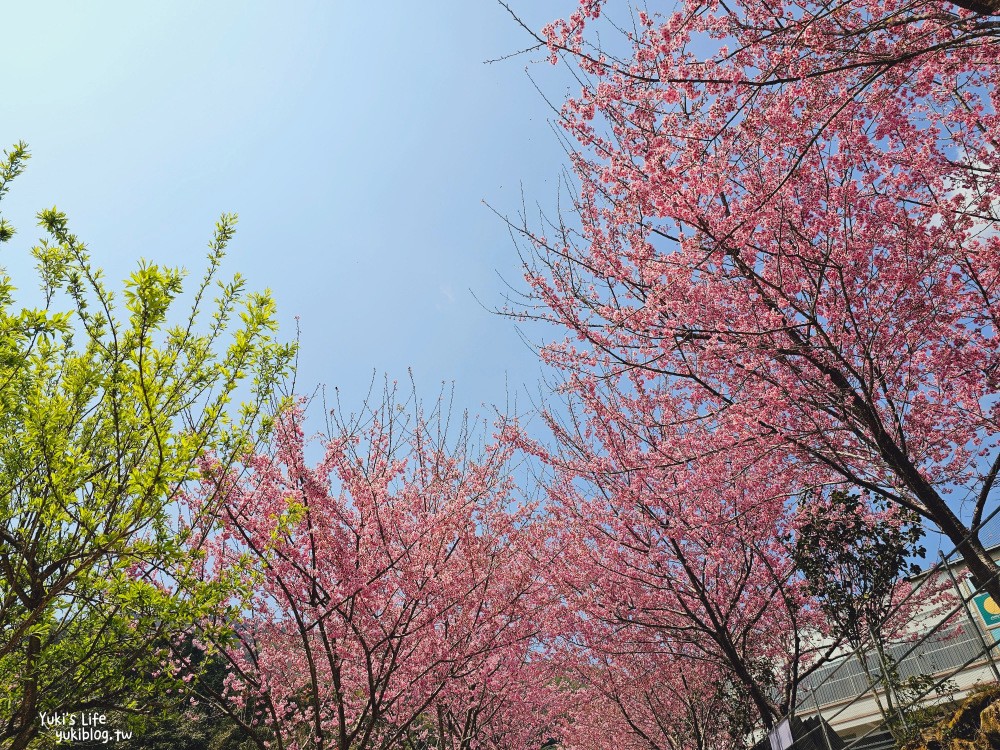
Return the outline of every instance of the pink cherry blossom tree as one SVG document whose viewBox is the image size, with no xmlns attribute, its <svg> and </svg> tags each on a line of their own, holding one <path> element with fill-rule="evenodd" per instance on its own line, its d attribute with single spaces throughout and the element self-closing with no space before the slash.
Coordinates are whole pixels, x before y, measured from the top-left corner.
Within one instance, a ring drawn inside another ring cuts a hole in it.
<svg viewBox="0 0 1000 750">
<path fill-rule="evenodd" d="M 435 703 L 433 722 L 425 734 L 426 747 L 438 750 L 505 750 L 509 748 L 539 749 L 549 739 L 564 736 L 568 716 L 572 715 L 569 705 L 573 698 L 572 693 L 563 687 L 567 667 L 547 653 L 537 650 L 532 654 L 520 654 L 520 662 L 502 653 L 492 653 L 483 659 L 478 669 L 460 680 L 452 681 Z M 420 750 L 421 745 L 414 743 L 409 746 L 413 750 Z"/>
<path fill-rule="evenodd" d="M 355 421 L 339 420 L 318 461 L 310 466 L 301 408 L 291 408 L 277 421 L 272 448 L 246 460 L 246 476 L 208 472 L 205 497 L 224 491 L 225 501 L 213 525 L 200 528 L 206 579 L 245 592 L 222 621 L 218 615 L 205 621 L 202 641 L 225 660 L 230 670 L 223 689 L 208 697 L 240 723 L 260 747 L 352 750 L 431 747 L 441 748 L 537 747 L 553 714 L 531 711 L 549 676 L 536 666 L 542 596 L 532 550 L 531 505 L 522 503 L 510 474 L 511 443 L 490 444 L 477 454 L 467 427 L 449 437 L 443 415 L 398 407 L 391 392 L 382 405 Z M 512 743 L 492 741 L 508 735 Z M 201 497 L 190 498 L 197 511 Z"/>
<path fill-rule="evenodd" d="M 575 397 L 601 400 L 599 419 L 618 412 L 620 401 L 639 390 L 651 409 L 627 413 L 635 431 L 680 432 L 697 420 L 708 437 L 669 452 L 674 464 L 732 450 L 739 466 L 778 452 L 816 487 L 838 484 L 859 488 L 932 522 L 956 545 L 980 585 L 1000 597 L 998 570 L 976 535 L 998 477 L 1000 238 L 995 231 L 999 182 L 996 26 L 991 3 L 903 2 L 684 2 L 658 16 L 601 0 L 582 0 L 570 18 L 547 26 L 540 38 L 578 70 L 583 88 L 562 109 L 561 121 L 575 146 L 572 161 L 579 188 L 575 212 L 546 233 L 519 224 L 537 251 L 527 270 L 532 299 L 524 313 L 548 319 L 568 330 L 567 342 L 545 348 L 546 359 L 567 373 L 566 389 Z"/>
<path fill-rule="evenodd" d="M 753 707 L 746 703 L 746 695 L 720 676 L 713 666 L 704 661 L 651 651 L 648 643 L 633 651 L 629 644 L 618 642 L 616 655 L 606 654 L 580 666 L 579 678 L 586 686 L 575 695 L 574 721 L 569 724 L 563 738 L 564 747 L 574 750 L 597 750 L 608 747 L 610 735 L 614 737 L 615 746 L 624 750 L 738 750 L 746 746 L 753 726 Z"/>
<path fill-rule="evenodd" d="M 778 452 L 741 464 L 737 445 L 722 446 L 718 435 L 692 422 L 683 433 L 672 428 L 663 402 L 649 401 L 635 380 L 635 394 L 578 395 L 584 406 L 571 411 L 570 421 L 550 421 L 561 449 L 557 454 L 536 443 L 525 444 L 556 470 L 547 490 L 552 542 L 560 553 L 549 574 L 565 608 L 558 639 L 580 653 L 581 679 L 587 685 L 594 678 L 588 665 L 604 664 L 611 672 L 595 689 L 604 690 L 615 676 L 629 683 L 629 670 L 645 670 L 654 681 L 652 662 L 699 674 L 707 669 L 715 676 L 712 689 L 740 696 L 740 706 L 750 706 L 757 727 L 770 728 L 795 705 L 799 683 L 819 664 L 818 636 L 828 630 L 797 572 L 789 543 L 793 513 L 789 494 L 812 479 Z M 663 697 L 678 714 L 668 721 L 690 721 L 689 709 Z M 704 698 L 705 684 L 688 694 L 677 684 L 673 691 L 695 702 Z M 628 719 L 635 694 L 632 698 L 619 696 L 620 720 Z M 687 458 L 697 446 L 702 454 L 697 460 Z M 704 450 L 712 440 L 717 449 L 710 456 Z M 607 398 L 614 398 L 615 411 L 607 409 Z M 647 705 L 662 721 L 669 719 Z M 636 663 L 621 667 L 627 657 Z"/>
</svg>

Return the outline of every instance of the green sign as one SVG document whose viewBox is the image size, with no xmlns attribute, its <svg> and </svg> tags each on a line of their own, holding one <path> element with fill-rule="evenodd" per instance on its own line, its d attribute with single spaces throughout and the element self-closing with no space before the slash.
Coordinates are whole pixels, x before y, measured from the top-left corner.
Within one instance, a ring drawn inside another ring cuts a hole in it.
<svg viewBox="0 0 1000 750">
<path fill-rule="evenodd" d="M 1000 607 L 987 593 L 982 593 L 975 596 L 973 600 L 984 622 L 987 627 L 992 627 L 1000 625 Z"/>
</svg>

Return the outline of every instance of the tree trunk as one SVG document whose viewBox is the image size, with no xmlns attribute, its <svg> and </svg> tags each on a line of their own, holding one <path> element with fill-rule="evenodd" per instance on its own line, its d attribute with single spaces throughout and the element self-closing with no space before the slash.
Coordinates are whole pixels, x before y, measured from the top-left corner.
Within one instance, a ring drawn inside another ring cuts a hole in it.
<svg viewBox="0 0 1000 750">
<path fill-rule="evenodd" d="M 20 711 L 20 732 L 14 738 L 8 750 L 24 750 L 35 737 L 38 702 L 38 690 L 37 663 L 38 657 L 41 652 L 41 638 L 37 635 L 31 635 L 28 639 L 25 663 L 25 671 L 23 695 Z"/>
<path fill-rule="evenodd" d="M 935 492 L 932 496 L 920 498 L 930 512 L 929 517 L 956 547 L 972 576 L 975 587 L 987 592 L 995 602 L 1000 602 L 1000 568 L 987 552 L 979 539 L 978 532 L 967 528 Z"/>
</svg>

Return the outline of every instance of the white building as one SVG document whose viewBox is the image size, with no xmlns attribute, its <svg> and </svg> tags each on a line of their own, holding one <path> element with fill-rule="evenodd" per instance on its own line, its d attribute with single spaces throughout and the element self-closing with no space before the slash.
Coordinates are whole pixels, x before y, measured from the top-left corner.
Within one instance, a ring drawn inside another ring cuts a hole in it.
<svg viewBox="0 0 1000 750">
<path fill-rule="evenodd" d="M 963 606 L 956 596 L 946 619 L 939 614 L 914 619 L 912 641 L 888 645 L 887 651 L 897 666 L 899 679 L 904 681 L 913 677 L 932 677 L 946 689 L 946 694 L 928 693 L 921 703 L 959 701 L 977 684 L 1000 681 L 1000 646 L 991 648 L 1000 638 L 1000 608 L 984 594 L 979 594 Z M 833 659 L 803 681 L 800 702 L 795 715 L 808 720 L 819 714 L 851 750 L 881 750 L 895 747 L 885 727 L 879 701 L 885 709 L 884 687 L 878 678 L 883 669 L 876 654 L 865 654 L 864 662 L 852 652 Z M 940 565 L 914 579 L 914 586 L 919 583 L 946 586 L 955 591 L 953 580 L 958 582 L 964 597 L 969 597 L 972 588 L 961 582 L 965 577 L 965 566 L 959 562 L 951 562 L 950 568 Z M 1000 559 L 1000 545 L 990 549 L 995 559 Z M 818 747 L 825 747 L 824 738 L 820 739 Z"/>
</svg>

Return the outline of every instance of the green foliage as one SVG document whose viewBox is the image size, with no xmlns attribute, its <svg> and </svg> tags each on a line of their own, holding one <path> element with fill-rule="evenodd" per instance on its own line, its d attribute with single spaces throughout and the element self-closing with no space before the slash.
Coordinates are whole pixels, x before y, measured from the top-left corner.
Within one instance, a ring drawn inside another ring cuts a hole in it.
<svg viewBox="0 0 1000 750">
<path fill-rule="evenodd" d="M 242 277 L 219 282 L 219 271 L 237 219 L 223 215 L 208 250 L 208 267 L 179 315 L 177 310 L 186 272 L 141 261 L 116 296 L 82 243 L 70 232 L 66 216 L 52 207 L 37 216 L 47 235 L 33 250 L 44 299 L 43 307 L 18 310 L 11 278 L 0 270 L 0 686 L 7 695 L 0 704 L 0 747 L 24 748 L 37 732 L 39 713 L 110 707 L 141 712 L 171 678 L 151 677 L 162 654 L 150 644 L 190 621 L 227 594 L 218 588 L 190 588 L 187 572 L 199 563 L 185 542 L 180 499 L 186 482 L 197 477 L 204 456 L 225 466 L 247 453 L 268 426 L 276 387 L 291 367 L 293 346 L 275 341 L 275 306 L 268 293 L 247 293 Z M 20 143 L 0 163 L 0 198 L 29 156 Z M 0 242 L 13 236 L 13 228 L 0 218 Z"/>
<path fill-rule="evenodd" d="M 925 554 L 919 543 L 925 533 L 916 515 L 900 509 L 889 510 L 885 505 L 869 505 L 862 496 L 834 490 L 827 498 L 809 498 L 800 511 L 802 519 L 795 542 L 794 557 L 798 569 L 803 573 L 809 593 L 817 598 L 834 637 L 847 640 L 871 679 L 870 661 L 865 652 L 876 660 L 875 682 L 881 686 L 882 697 L 876 699 L 887 726 L 897 739 L 909 731 L 909 717 L 919 706 L 928 692 L 935 692 L 940 696 L 953 688 L 948 682 L 938 686 L 930 676 L 918 675 L 902 680 L 898 665 L 886 645 L 886 630 L 895 606 L 895 596 L 904 573 L 916 574 L 920 567 L 910 561 Z"/>
<path fill-rule="evenodd" d="M 1000 700 L 1000 687 L 995 682 L 974 686 L 960 702 L 950 701 L 938 703 L 915 710 L 907 714 L 907 727 L 895 727 L 893 733 L 897 747 L 906 750 L 931 747 L 949 747 L 954 743 L 963 747 L 995 747 L 997 737 L 984 736 L 980 729 L 989 729 L 982 725 L 983 711 Z M 957 687 L 951 682 L 950 694 L 956 692 Z"/>
<path fill-rule="evenodd" d="M 119 714 L 114 717 L 116 725 L 129 732 L 130 737 L 115 744 L 116 750 L 250 750 L 258 747 L 253 738 L 233 719 L 203 700 L 190 701 L 191 695 L 200 696 L 206 689 L 216 693 L 221 690 L 228 663 L 217 657 L 213 658 L 194 646 L 190 638 L 175 645 L 175 652 L 197 663 L 198 677 L 183 690 L 177 692 L 175 698 L 166 700 L 158 712 L 147 711 L 142 715 Z"/>
<path fill-rule="evenodd" d="M 910 560 L 925 555 L 920 543 L 924 533 L 917 517 L 904 511 L 895 511 L 890 515 L 885 507 L 869 507 L 861 496 L 835 490 L 826 499 L 808 498 L 800 512 L 802 517 L 793 552 L 797 568 L 803 573 L 809 594 L 816 597 L 835 636 L 844 638 L 857 649 L 879 635 L 893 606 L 893 595 L 903 573 L 916 574 L 920 568 Z"/>
<path fill-rule="evenodd" d="M 942 681 L 925 674 L 915 675 L 903 680 L 899 679 L 898 670 L 894 665 L 891 673 L 897 682 L 894 692 L 899 702 L 900 715 L 891 716 L 887 725 L 898 746 L 913 739 L 921 730 L 940 722 L 954 705 L 950 697 L 959 691 L 956 681 L 950 679 Z"/>
</svg>

